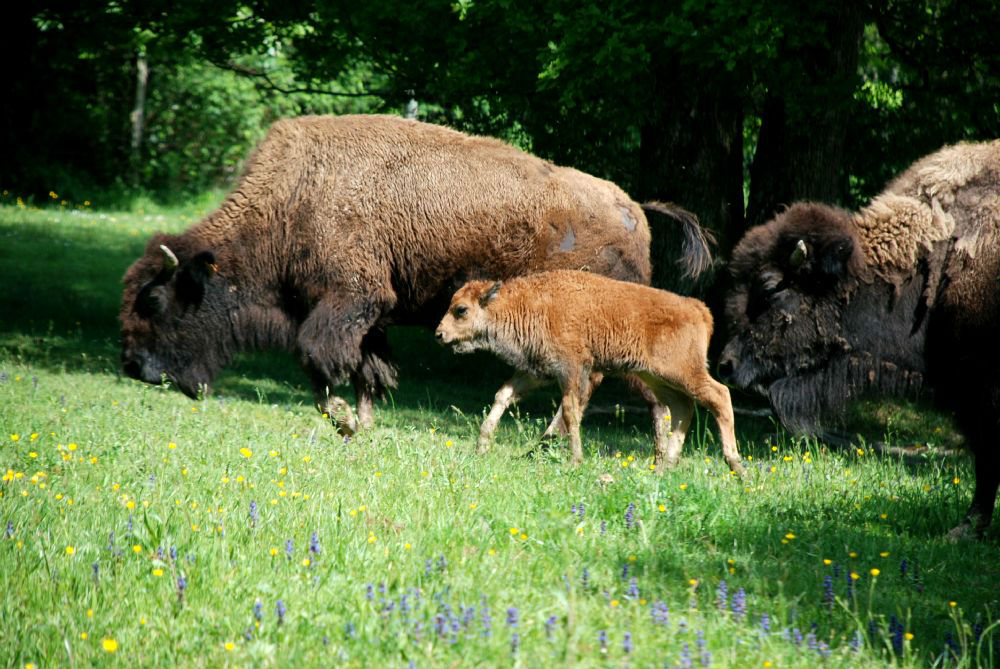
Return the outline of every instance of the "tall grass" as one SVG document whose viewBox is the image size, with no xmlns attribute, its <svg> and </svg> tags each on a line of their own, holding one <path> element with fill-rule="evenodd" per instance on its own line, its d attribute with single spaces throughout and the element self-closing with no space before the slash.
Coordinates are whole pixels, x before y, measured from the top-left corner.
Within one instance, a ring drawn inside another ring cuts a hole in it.
<svg viewBox="0 0 1000 669">
<path fill-rule="evenodd" d="M 555 393 L 541 391 L 505 419 L 489 455 L 473 452 L 478 421 L 507 369 L 487 356 L 454 357 L 417 329 L 391 333 L 401 368 L 401 387 L 378 411 L 378 427 L 345 444 L 316 413 L 295 362 L 283 354 L 244 355 L 220 379 L 211 398 L 194 403 L 172 389 L 146 386 L 119 376 L 116 315 L 121 275 L 155 229 L 179 230 L 197 218 L 202 207 L 108 213 L 71 205 L 32 209 L 11 204 L 0 209 L 0 521 L 0 663 L 4 666 L 437 666 L 991 667 L 1000 662 L 995 624 L 1000 596 L 996 529 L 984 541 L 952 546 L 942 538 L 970 501 L 972 478 L 968 458 L 934 455 L 903 459 L 788 438 L 766 420 L 738 418 L 738 436 L 751 473 L 740 482 L 725 467 L 711 421 L 699 420 L 679 467 L 659 478 L 650 471 L 650 430 L 634 399 L 610 382 L 594 398 L 599 410 L 584 421 L 585 463 L 573 470 L 561 449 L 539 449 L 536 440 L 555 405 Z M 909 408 L 907 429 L 890 426 L 889 439 L 941 443 L 950 429 L 941 417 Z"/>
</svg>

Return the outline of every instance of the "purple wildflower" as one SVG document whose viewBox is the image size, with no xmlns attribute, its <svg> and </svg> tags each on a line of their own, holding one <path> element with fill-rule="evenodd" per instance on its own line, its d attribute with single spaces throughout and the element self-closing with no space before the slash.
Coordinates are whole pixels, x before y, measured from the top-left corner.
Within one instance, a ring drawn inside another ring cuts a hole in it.
<svg viewBox="0 0 1000 669">
<path fill-rule="evenodd" d="M 735 621 L 741 621 L 744 617 L 747 611 L 745 591 L 741 586 L 733 596 L 731 602 L 731 609 L 734 615 Z"/>
<path fill-rule="evenodd" d="M 606 630 L 601 629 L 598 633 L 598 638 L 600 645 L 602 653 L 607 653 L 607 634 Z"/>
<path fill-rule="evenodd" d="M 260 600 L 256 600 L 253 606 L 253 611 L 254 617 L 256 621 L 262 621 L 262 604 Z"/>
<path fill-rule="evenodd" d="M 771 630 L 771 623 L 769 615 L 766 613 L 762 613 L 760 621 L 760 625 L 761 631 L 765 634 L 769 634 Z"/>
<path fill-rule="evenodd" d="M 373 601 L 374 597 L 374 588 L 373 584 L 369 583 L 366 586 L 366 599 L 369 601 Z"/>
<path fill-rule="evenodd" d="M 823 601 L 827 608 L 833 610 L 835 599 L 833 583 L 833 578 L 829 575 L 825 575 L 823 582 L 823 586 L 824 590 Z"/>
<path fill-rule="evenodd" d="M 508 626 L 513 627 L 517 627 L 518 623 L 518 609 L 515 607 L 511 607 L 507 609 L 507 613 L 506 622 Z"/>
<path fill-rule="evenodd" d="M 330 645 L 329 644 L 329 636 L 324 634 L 321 640 L 324 646 Z"/>
<path fill-rule="evenodd" d="M 625 520 L 626 529 L 630 529 L 634 526 L 635 522 L 634 520 L 635 504 L 630 502 L 625 512 L 624 518 Z"/>
<path fill-rule="evenodd" d="M 585 517 L 585 507 L 583 503 L 579 503 L 577 511 L 578 515 L 581 520 Z"/>
<path fill-rule="evenodd" d="M 623 652 L 627 655 L 631 653 L 633 649 L 633 645 L 631 633 L 629 631 L 625 631 L 623 638 Z"/>
<path fill-rule="evenodd" d="M 680 658 L 680 667 L 683 669 L 692 669 L 692 660 L 689 645 L 686 641 L 682 647 Z"/>
<path fill-rule="evenodd" d="M 245 640 L 248 641 L 252 640 L 253 634 L 253 629 L 251 625 L 250 627 L 246 628 L 243 635 Z"/>
<path fill-rule="evenodd" d="M 177 585 L 178 601 L 183 602 L 184 597 L 184 593 L 186 589 L 187 585 L 187 581 L 185 575 L 180 575 L 177 580 Z"/>
<path fill-rule="evenodd" d="M 903 639 L 904 627 L 898 620 L 895 615 L 890 616 L 889 631 L 891 638 L 892 645 L 896 653 L 902 653 L 903 649 Z"/>
<path fill-rule="evenodd" d="M 309 551 L 315 555 L 320 555 L 320 548 L 317 533 L 313 532 L 311 536 L 309 547 Z"/>
<path fill-rule="evenodd" d="M 716 604 L 718 609 L 722 611 L 726 610 L 728 607 L 728 586 L 726 581 L 722 580 L 717 587 L 716 596 Z"/>
<path fill-rule="evenodd" d="M 165 556 L 164 555 L 164 551 L 162 545 L 157 547 L 157 556 L 161 561 L 164 560 Z"/>
<path fill-rule="evenodd" d="M 854 580 L 851 576 L 851 572 L 845 572 L 846 590 L 846 595 L 847 599 L 853 599 L 854 595 Z"/>
<path fill-rule="evenodd" d="M 669 625 L 669 607 L 660 600 L 652 605 L 651 612 L 652 617 L 655 624 Z"/>
<path fill-rule="evenodd" d="M 584 566 L 582 573 L 581 579 L 582 585 L 585 589 L 589 587 L 589 573 L 588 569 Z"/>
<path fill-rule="evenodd" d="M 447 568 L 448 562 L 443 554 L 439 554 L 437 562 L 437 568 L 439 572 L 443 572 Z"/>
<path fill-rule="evenodd" d="M 285 546 L 286 558 L 290 560 L 293 554 L 294 546 L 292 540 L 288 539 L 286 542 Z"/>
<path fill-rule="evenodd" d="M 11 539 L 14 534 L 14 526 L 12 521 L 8 520 L 6 527 L 6 538 Z"/>
<path fill-rule="evenodd" d="M 99 578 L 99 574 L 100 566 L 98 561 L 94 561 L 92 565 L 93 577 L 96 582 Z"/>
<path fill-rule="evenodd" d="M 177 551 L 175 546 L 171 546 L 169 549 L 168 554 L 171 560 L 172 561 L 176 561 L 177 557 Z"/>
<path fill-rule="evenodd" d="M 512 654 L 516 654 L 519 648 L 520 640 L 519 633 L 515 631 L 511 636 L 511 650 Z"/>
<path fill-rule="evenodd" d="M 258 512 L 257 505 L 255 501 L 251 501 L 249 507 L 249 517 L 250 523 L 252 528 L 255 528 L 258 517 Z"/>
<path fill-rule="evenodd" d="M 356 635 L 355 626 L 353 622 L 348 622 L 345 624 L 344 635 L 345 640 L 355 639 Z"/>
<path fill-rule="evenodd" d="M 629 584 L 629 587 L 625 595 L 626 598 L 634 600 L 639 598 L 640 592 L 637 584 L 637 580 L 635 577 L 631 577 Z"/>
<path fill-rule="evenodd" d="M 623 564 L 622 575 L 622 580 L 627 580 L 629 576 L 629 566 L 627 562 Z"/>
<path fill-rule="evenodd" d="M 850 647 L 853 652 L 858 652 L 863 644 L 863 636 L 861 630 L 856 630 L 849 643 Z"/>
<path fill-rule="evenodd" d="M 576 515 L 577 511 L 577 507 L 574 503 L 571 507 L 571 515 Z"/>
<path fill-rule="evenodd" d="M 553 641 L 554 637 L 554 629 L 557 622 L 557 618 L 554 614 L 545 621 L 546 636 L 549 641 Z"/>
<path fill-rule="evenodd" d="M 700 662 L 702 669 L 709 669 L 711 665 L 711 652 L 707 650 L 707 643 L 704 637 L 704 633 L 699 630 L 696 634 L 697 642 L 697 646 L 699 653 Z"/>
<path fill-rule="evenodd" d="M 900 563 L 900 573 L 901 577 L 906 578 L 908 571 L 908 562 L 906 558 L 903 558 Z"/>
<path fill-rule="evenodd" d="M 278 623 L 279 625 L 283 624 L 287 609 L 280 598 L 276 603 L 276 612 L 278 619 Z"/>
<path fill-rule="evenodd" d="M 601 523 L 600 528 L 600 532 L 603 536 L 606 532 L 606 521 L 602 520 Z"/>
<path fill-rule="evenodd" d="M 492 619 L 488 605 L 485 596 L 484 596 L 482 601 L 481 616 L 482 635 L 487 638 L 491 637 L 492 629 Z"/>
</svg>

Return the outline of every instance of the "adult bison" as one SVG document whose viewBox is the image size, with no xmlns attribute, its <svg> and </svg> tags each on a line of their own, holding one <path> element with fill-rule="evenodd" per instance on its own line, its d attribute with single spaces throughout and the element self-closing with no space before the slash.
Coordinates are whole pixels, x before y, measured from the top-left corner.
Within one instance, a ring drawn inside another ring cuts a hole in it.
<svg viewBox="0 0 1000 669">
<path fill-rule="evenodd" d="M 318 404 L 346 434 L 373 422 L 372 398 L 395 384 L 396 372 L 389 358 L 385 329 L 389 324 L 422 324 L 433 327 L 443 314 L 452 293 L 471 277 L 503 279 L 543 269 L 581 268 L 623 280 L 650 283 L 649 230 L 642 208 L 612 183 L 541 160 L 494 139 L 475 137 L 437 126 L 385 116 L 317 116 L 278 121 L 252 155 L 238 185 L 215 212 L 180 235 L 156 235 L 125 275 L 121 314 L 124 370 L 131 376 L 153 384 L 168 378 L 190 397 L 205 391 L 215 375 L 240 349 L 279 348 L 295 351 L 311 380 Z M 684 223 L 689 271 L 697 273 L 711 261 L 696 219 L 677 207 L 654 206 Z M 348 375 L 357 394 L 358 422 L 348 404 L 329 391 Z"/>
<path fill-rule="evenodd" d="M 796 432 L 813 432 L 848 401 L 863 391 L 902 394 L 927 384 L 940 405 L 953 411 L 975 457 L 976 486 L 971 506 L 963 522 L 950 533 L 953 538 L 984 531 L 991 522 L 1000 475 L 1000 452 L 997 443 L 1000 414 L 1000 141 L 949 146 L 913 164 L 865 208 L 853 213 L 815 203 L 796 203 L 766 224 L 751 229 L 735 248 L 731 263 L 734 285 L 726 305 L 731 335 L 720 360 L 720 372 L 729 383 L 765 394 L 783 423 Z"/>
</svg>

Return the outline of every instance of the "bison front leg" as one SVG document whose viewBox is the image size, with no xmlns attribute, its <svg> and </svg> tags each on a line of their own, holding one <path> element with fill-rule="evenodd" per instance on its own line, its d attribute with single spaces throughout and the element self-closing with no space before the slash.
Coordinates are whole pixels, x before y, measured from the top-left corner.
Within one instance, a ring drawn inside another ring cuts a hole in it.
<svg viewBox="0 0 1000 669">
<path fill-rule="evenodd" d="M 332 295 L 317 304 L 299 328 L 297 343 L 303 365 L 312 382 L 318 409 L 330 418 L 339 433 L 347 437 L 354 435 L 360 428 L 373 421 L 371 402 L 372 392 L 394 383 L 395 379 L 391 365 L 372 354 L 372 350 L 363 345 L 379 335 L 369 331 L 388 307 L 389 302 L 359 295 L 346 296 Z M 333 387 L 349 374 L 354 382 L 358 397 L 361 422 L 355 415 L 347 401 L 331 392 Z"/>
<path fill-rule="evenodd" d="M 1000 460 L 995 449 L 989 449 L 989 445 L 975 447 L 975 487 L 972 502 L 963 522 L 949 532 L 947 538 L 953 542 L 981 537 L 990 526 L 1000 483 Z"/>
</svg>

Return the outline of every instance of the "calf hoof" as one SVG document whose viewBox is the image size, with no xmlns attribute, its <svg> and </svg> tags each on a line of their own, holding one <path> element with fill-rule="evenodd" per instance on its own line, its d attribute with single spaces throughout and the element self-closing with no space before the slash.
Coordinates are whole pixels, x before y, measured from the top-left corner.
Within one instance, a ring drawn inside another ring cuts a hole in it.
<svg viewBox="0 0 1000 669">
<path fill-rule="evenodd" d="M 744 478 L 748 472 L 745 468 L 739 461 L 729 463 L 731 471 L 739 478 Z"/>
<path fill-rule="evenodd" d="M 488 452 L 490 448 L 491 443 L 491 439 L 488 437 L 480 436 L 477 442 L 477 453 L 484 454 Z"/>
</svg>

